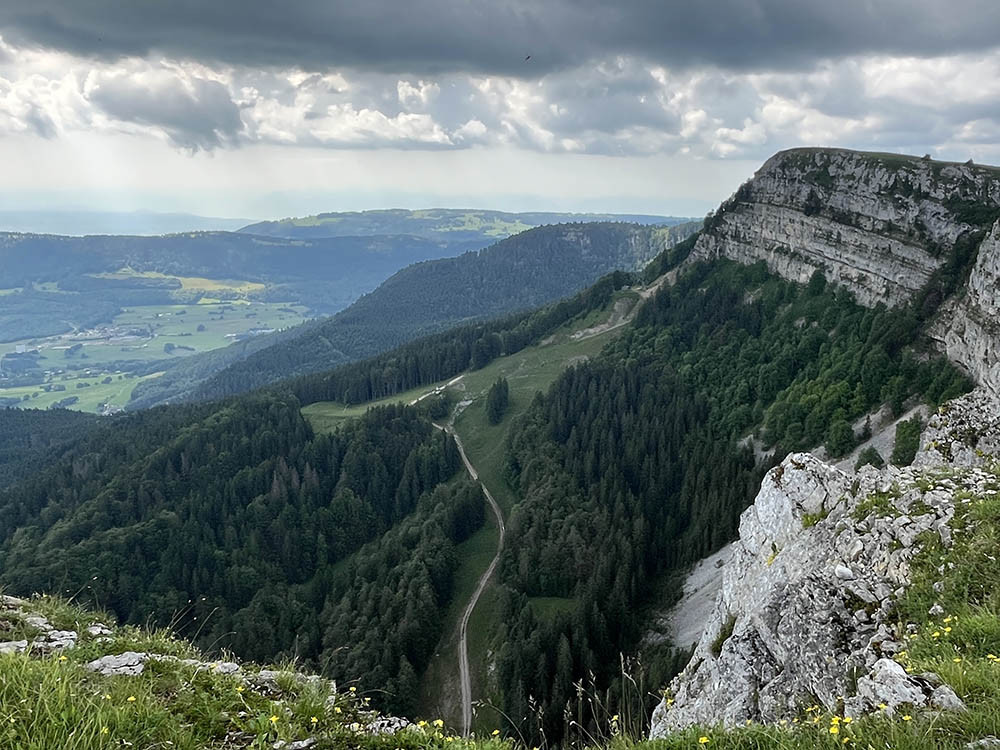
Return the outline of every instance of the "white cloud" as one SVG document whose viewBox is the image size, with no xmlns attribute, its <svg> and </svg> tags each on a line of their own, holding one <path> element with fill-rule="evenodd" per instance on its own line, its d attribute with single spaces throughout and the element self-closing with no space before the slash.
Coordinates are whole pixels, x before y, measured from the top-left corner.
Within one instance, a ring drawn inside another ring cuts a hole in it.
<svg viewBox="0 0 1000 750">
<path fill-rule="evenodd" d="M 51 140 L 78 131 L 152 136 L 189 151 L 267 144 L 333 149 L 417 149 L 514 148 L 556 154 L 634 155 L 681 154 L 704 159 L 762 159 L 781 148 L 805 144 L 936 152 L 955 156 L 1000 154 L 1000 52 L 925 58 L 874 56 L 841 59 L 798 72 L 737 72 L 708 67 L 674 70 L 621 54 L 534 78 L 451 74 L 417 78 L 354 70 L 258 69 L 185 60 L 124 58 L 109 63 L 85 60 L 66 53 L 14 48 L 0 39 L 0 133 L 34 134 Z"/>
</svg>

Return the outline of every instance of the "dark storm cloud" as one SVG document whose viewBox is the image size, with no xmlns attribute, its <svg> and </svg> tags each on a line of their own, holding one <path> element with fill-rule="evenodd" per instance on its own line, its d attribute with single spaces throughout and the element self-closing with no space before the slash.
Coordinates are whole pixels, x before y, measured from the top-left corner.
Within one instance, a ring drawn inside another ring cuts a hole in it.
<svg viewBox="0 0 1000 750">
<path fill-rule="evenodd" d="M 973 51 L 997 45 L 1000 28 L 1000 4 L 993 0 L 663 0 L 410 0 L 292 0 L 280 3 L 267 0 L 34 0 L 0 4 L 0 33 L 9 40 L 106 58 L 155 52 L 186 58 L 223 61 L 251 66 L 294 65 L 314 70 L 342 66 L 412 73 L 483 72 L 531 77 L 610 55 L 634 55 L 671 66 L 712 64 L 735 69 L 779 69 L 818 59 L 872 53 L 924 56 Z"/>
<path fill-rule="evenodd" d="M 159 71 L 140 76 L 107 76 L 100 80 L 89 95 L 89 100 L 108 115 L 122 121 L 158 127 L 177 145 L 192 150 L 204 149 L 209 150 L 234 140 L 244 128 L 238 108 L 231 98 L 228 88 L 215 81 L 196 78 L 187 83 Z"/>
</svg>

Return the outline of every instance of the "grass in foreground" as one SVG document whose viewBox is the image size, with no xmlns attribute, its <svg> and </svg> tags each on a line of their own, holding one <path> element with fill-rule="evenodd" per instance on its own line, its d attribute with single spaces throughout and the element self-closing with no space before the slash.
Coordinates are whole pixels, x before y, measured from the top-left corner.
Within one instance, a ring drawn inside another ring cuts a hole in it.
<svg viewBox="0 0 1000 750">
<path fill-rule="evenodd" d="M 331 682 L 297 679 L 288 671 L 277 681 L 279 688 L 259 686 L 238 676 L 217 673 L 194 647 L 165 630 L 115 628 L 110 638 L 89 637 L 84 628 L 108 617 L 83 611 L 63 600 L 44 596 L 29 603 L 28 612 L 44 615 L 55 627 L 76 628 L 81 634 L 81 644 L 60 654 L 44 655 L 38 653 L 0 654 L 0 750 L 93 750 L 116 747 L 159 748 L 272 748 L 276 742 L 315 738 L 314 748 L 359 748 L 375 750 L 470 747 L 501 748 L 505 744 L 497 736 L 466 742 L 449 733 L 442 720 L 423 721 L 411 729 L 394 735 L 378 736 L 365 733 L 362 726 L 371 721 L 368 699 L 350 687 L 338 690 Z M 200 664 L 184 664 L 179 661 L 148 661 L 142 674 L 134 676 L 104 676 L 88 671 L 84 665 L 96 657 L 128 651 L 145 651 L 199 660 Z M 0 625 L 0 641 L 38 634 L 23 623 L 25 613 L 6 612 Z"/>
</svg>

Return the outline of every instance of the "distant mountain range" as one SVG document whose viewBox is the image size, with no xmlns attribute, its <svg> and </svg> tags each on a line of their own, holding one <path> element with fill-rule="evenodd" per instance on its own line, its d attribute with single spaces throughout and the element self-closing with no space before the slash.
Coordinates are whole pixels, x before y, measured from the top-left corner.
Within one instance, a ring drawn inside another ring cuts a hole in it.
<svg viewBox="0 0 1000 750">
<path fill-rule="evenodd" d="M 665 248 L 695 233 L 701 222 L 691 222 L 673 227 L 597 222 L 537 227 L 497 242 L 488 248 L 454 257 L 416 263 L 399 271 L 377 288 L 333 317 L 180 361 L 164 374 L 137 387 L 129 408 L 144 408 L 167 402 L 221 397 L 243 392 L 292 376 L 320 371 L 389 350 L 417 337 L 463 323 L 536 307 L 572 294 L 614 270 L 638 270 Z"/>
<path fill-rule="evenodd" d="M 194 231 L 234 231 L 250 223 L 251 219 L 210 217 L 184 213 L 163 213 L 146 211 L 124 212 L 114 212 L 75 210 L 8 210 L 0 212 L 0 231 L 68 235 L 76 236 L 100 234 L 149 236 Z"/>
<path fill-rule="evenodd" d="M 423 211 L 394 210 L 322 215 L 254 225 L 235 231 L 186 231 L 154 236 L 113 234 L 63 235 L 0 231 L 0 406 L 70 407 L 113 411 L 134 395 L 133 407 L 188 397 L 205 379 L 262 349 L 296 338 L 295 354 L 285 364 L 272 359 L 262 372 L 229 380 L 223 390 L 244 388 L 375 354 L 418 335 L 461 322 L 534 306 L 575 291 L 609 270 L 632 267 L 656 254 L 616 245 L 619 232 L 682 232 L 675 218 L 630 214 L 628 223 L 595 222 L 612 216 L 435 209 Z M 348 342 L 342 319 L 330 338 L 323 323 L 296 324 L 340 311 L 402 269 L 407 270 L 376 298 L 383 311 L 370 301 L 355 311 Z M 166 372 L 165 376 L 136 390 L 117 384 L 124 372 L 132 379 Z M 567 253 L 551 244 L 551 237 L 575 234 L 587 240 Z M 524 240 L 478 254 L 515 233 L 527 234 Z M 568 231 L 530 233 L 534 225 L 557 223 Z M 427 288 L 434 288 L 434 305 L 427 307 Z M 308 338 L 317 324 L 321 334 Z"/>
<path fill-rule="evenodd" d="M 569 213 L 541 212 L 510 213 L 501 211 L 470 209 L 436 209 L 419 210 L 391 209 L 356 212 L 332 212 L 303 217 L 261 222 L 244 227 L 239 231 L 266 236 L 292 238 L 312 238 L 338 236 L 362 236 L 386 234 L 407 234 L 452 243 L 461 242 L 494 241 L 537 226 L 568 223 L 619 222 L 669 226 L 687 222 L 690 218 L 637 214 Z"/>
<path fill-rule="evenodd" d="M 670 225 L 685 222 L 684 218 L 638 214 L 567 213 L 541 212 L 515 213 L 474 209 L 429 209 L 421 210 L 391 209 L 354 212 L 327 212 L 316 215 L 268 221 L 257 221 L 247 218 L 212 217 L 180 212 L 133 211 L 129 212 L 67 210 L 0 210 L 0 231 L 77 236 L 92 235 L 117 235 L 150 236 L 201 231 L 235 231 L 272 237 L 305 238 L 409 234 L 430 239 L 446 240 L 450 243 L 485 240 L 485 244 L 538 225 L 575 222 L 612 221 Z"/>
</svg>

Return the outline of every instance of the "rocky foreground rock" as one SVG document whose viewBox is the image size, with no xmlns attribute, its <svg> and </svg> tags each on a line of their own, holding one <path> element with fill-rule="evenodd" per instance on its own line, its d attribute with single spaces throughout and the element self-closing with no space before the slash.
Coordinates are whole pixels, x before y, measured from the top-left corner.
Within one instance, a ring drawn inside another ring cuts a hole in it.
<svg viewBox="0 0 1000 750">
<path fill-rule="evenodd" d="M 868 466 L 856 474 L 843 473 L 808 454 L 793 454 L 767 474 L 755 502 L 741 517 L 740 535 L 723 570 L 722 590 L 687 668 L 674 681 L 654 713 L 650 737 L 656 738 L 693 725 L 740 725 L 749 722 L 772 723 L 797 716 L 804 707 L 817 705 L 853 717 L 877 711 L 892 713 L 902 706 L 964 711 L 962 701 L 936 674 L 910 674 L 891 657 L 902 652 L 910 631 L 893 613 L 910 582 L 910 562 L 929 534 L 948 548 L 955 533 L 950 525 L 958 505 L 996 485 L 997 476 L 980 465 L 1000 455 L 1000 406 L 989 389 L 981 388 L 942 407 L 924 435 L 925 446 L 913 467 L 878 470 Z"/>
</svg>

